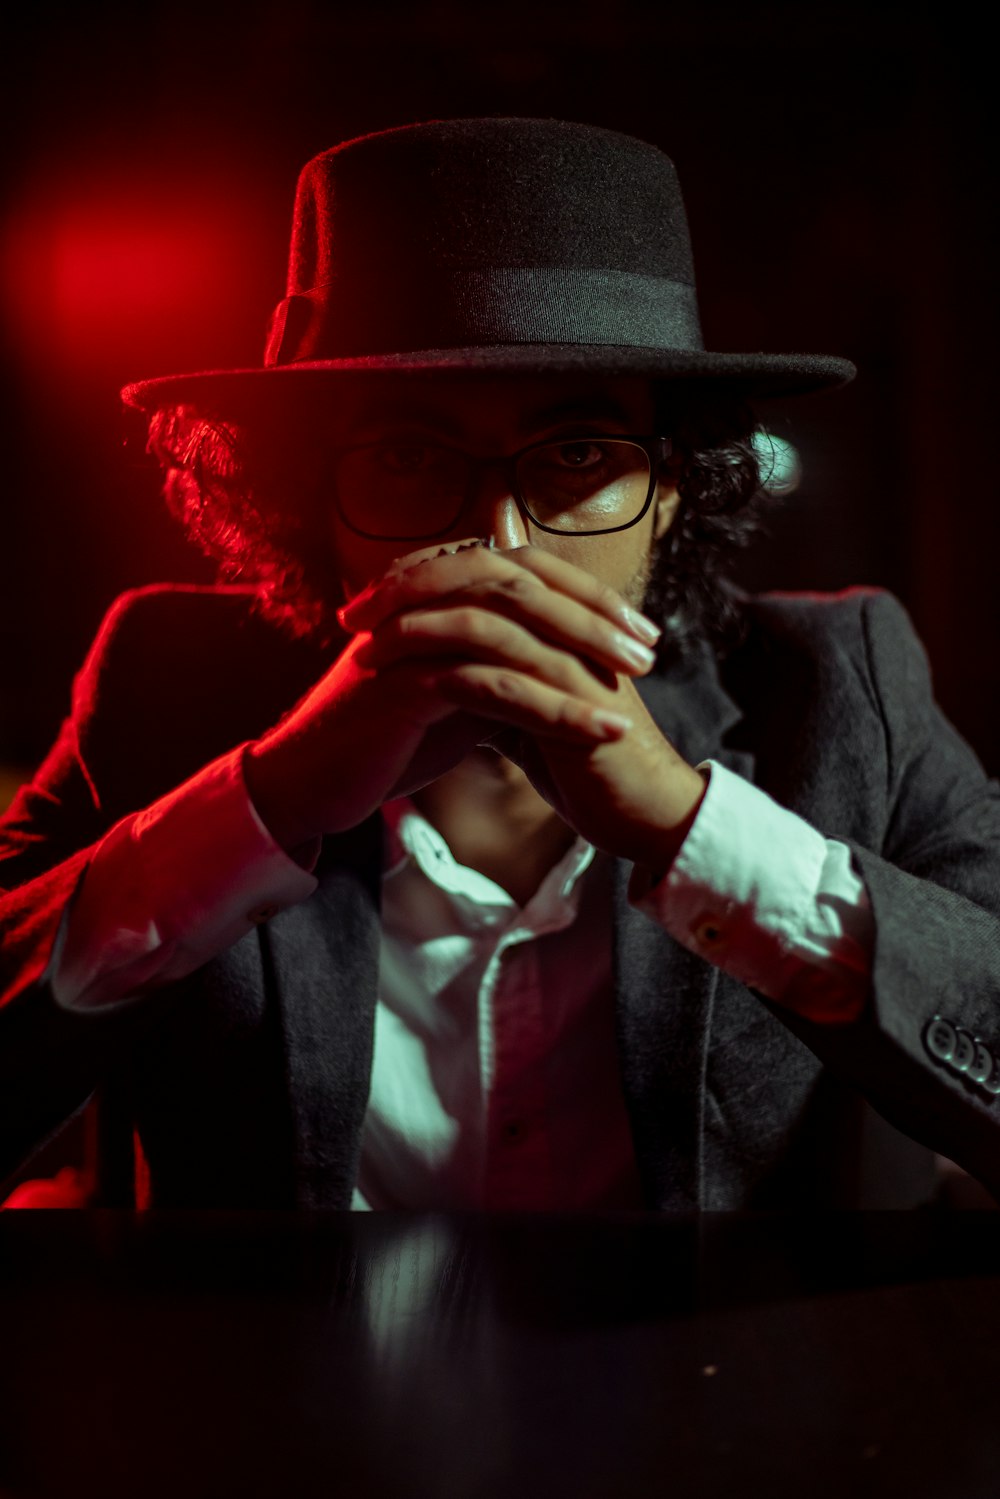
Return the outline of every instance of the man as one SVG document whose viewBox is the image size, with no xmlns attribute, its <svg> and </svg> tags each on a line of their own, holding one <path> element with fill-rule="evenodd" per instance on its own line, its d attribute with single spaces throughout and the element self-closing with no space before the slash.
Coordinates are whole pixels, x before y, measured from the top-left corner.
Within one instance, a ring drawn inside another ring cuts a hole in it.
<svg viewBox="0 0 1000 1499">
<path fill-rule="evenodd" d="M 250 585 L 140 590 L 113 608 L 78 682 L 65 733 L 5 823 L 2 1171 L 13 1168 L 96 1091 L 111 1102 L 118 1140 L 136 1130 L 153 1205 L 675 1209 L 919 1203 L 933 1195 L 932 1149 L 994 1186 L 1000 1088 L 999 806 L 995 787 L 932 704 L 923 655 L 898 605 L 882 594 L 737 600 L 718 575 L 720 547 L 746 524 L 757 483 L 745 397 L 834 386 L 853 374 L 847 362 L 815 356 L 707 354 L 701 346 L 684 214 L 671 164 L 656 149 L 612 132 L 548 121 L 440 121 L 353 140 L 308 164 L 296 200 L 288 295 L 275 311 L 263 368 L 171 377 L 128 388 L 168 469 L 168 498 L 196 538 Z"/>
</svg>

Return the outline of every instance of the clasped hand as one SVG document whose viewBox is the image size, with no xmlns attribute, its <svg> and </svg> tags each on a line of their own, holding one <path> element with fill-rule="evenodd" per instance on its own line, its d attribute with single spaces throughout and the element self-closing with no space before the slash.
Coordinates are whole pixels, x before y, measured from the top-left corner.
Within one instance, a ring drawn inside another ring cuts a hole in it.
<svg viewBox="0 0 1000 1499">
<path fill-rule="evenodd" d="M 656 630 L 613 589 L 572 564 L 531 546 L 500 552 L 470 542 L 404 556 L 341 610 L 340 619 L 352 638 L 338 660 L 284 720 L 249 749 L 245 764 L 250 794 L 271 834 L 289 850 L 317 836 L 355 826 L 391 797 L 412 792 L 453 768 L 476 746 L 487 743 L 516 762 L 565 823 L 601 849 L 653 868 L 667 867 L 704 793 L 704 780 L 680 757 L 649 716 L 633 683 L 652 666 Z"/>
</svg>

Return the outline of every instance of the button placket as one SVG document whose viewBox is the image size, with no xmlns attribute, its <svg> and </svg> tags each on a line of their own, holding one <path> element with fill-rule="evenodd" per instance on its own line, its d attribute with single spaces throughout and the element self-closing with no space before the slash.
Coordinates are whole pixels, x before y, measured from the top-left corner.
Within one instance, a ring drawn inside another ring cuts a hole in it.
<svg viewBox="0 0 1000 1499">
<path fill-rule="evenodd" d="M 534 946 L 524 940 L 533 934 L 517 927 L 503 936 L 495 957 L 499 969 L 492 999 L 495 1070 L 488 1098 L 484 1190 L 486 1204 L 493 1207 L 544 1202 L 550 1189 L 551 1162 L 545 1126 L 544 1033 L 538 959 Z"/>
</svg>

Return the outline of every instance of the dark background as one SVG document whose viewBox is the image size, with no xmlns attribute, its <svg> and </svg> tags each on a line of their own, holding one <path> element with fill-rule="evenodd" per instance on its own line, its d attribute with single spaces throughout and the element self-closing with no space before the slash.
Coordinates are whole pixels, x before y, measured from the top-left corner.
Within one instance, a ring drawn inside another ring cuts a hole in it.
<svg viewBox="0 0 1000 1499">
<path fill-rule="evenodd" d="M 1000 766 L 1000 630 L 995 583 L 998 525 L 992 457 L 997 326 L 993 55 L 986 28 L 964 5 L 640 5 L 634 0 L 547 6 L 520 0 L 331 6 L 292 0 L 230 9 L 156 3 L 131 8 L 46 6 L 21 24 L 8 58 L 3 253 L 4 423 L 0 512 L 0 755 L 9 786 L 42 755 L 67 704 L 68 684 L 107 605 L 121 588 L 159 579 L 208 580 L 209 565 L 186 548 L 158 501 L 156 475 L 124 441 L 116 391 L 127 380 L 185 369 L 259 362 L 267 313 L 281 295 L 294 176 L 308 156 L 354 134 L 434 116 L 509 114 L 564 117 L 618 128 L 657 143 L 676 159 L 686 191 L 708 347 L 840 353 L 855 360 L 861 375 L 846 391 L 783 405 L 765 418 L 800 449 L 806 477 L 743 572 L 753 586 L 830 589 L 861 582 L 891 587 L 909 608 L 932 654 L 940 700 L 993 772 Z"/>
</svg>

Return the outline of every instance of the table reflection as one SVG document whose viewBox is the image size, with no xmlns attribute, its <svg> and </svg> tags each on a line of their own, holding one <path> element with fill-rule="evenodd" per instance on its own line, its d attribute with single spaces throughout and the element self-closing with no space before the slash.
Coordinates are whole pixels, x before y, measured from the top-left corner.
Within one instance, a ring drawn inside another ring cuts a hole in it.
<svg viewBox="0 0 1000 1499">
<path fill-rule="evenodd" d="M 994 1412 L 1000 1338 L 1000 1232 L 996 1215 L 919 1213 L 671 1219 L 646 1214 L 605 1218 L 330 1215 L 104 1214 L 17 1213 L 0 1216 L 0 1287 L 4 1341 L 0 1430 L 0 1492 L 5 1496 L 291 1494 L 413 1495 L 420 1499 L 682 1494 L 895 1492 L 994 1498 L 1000 1446 Z"/>
</svg>

